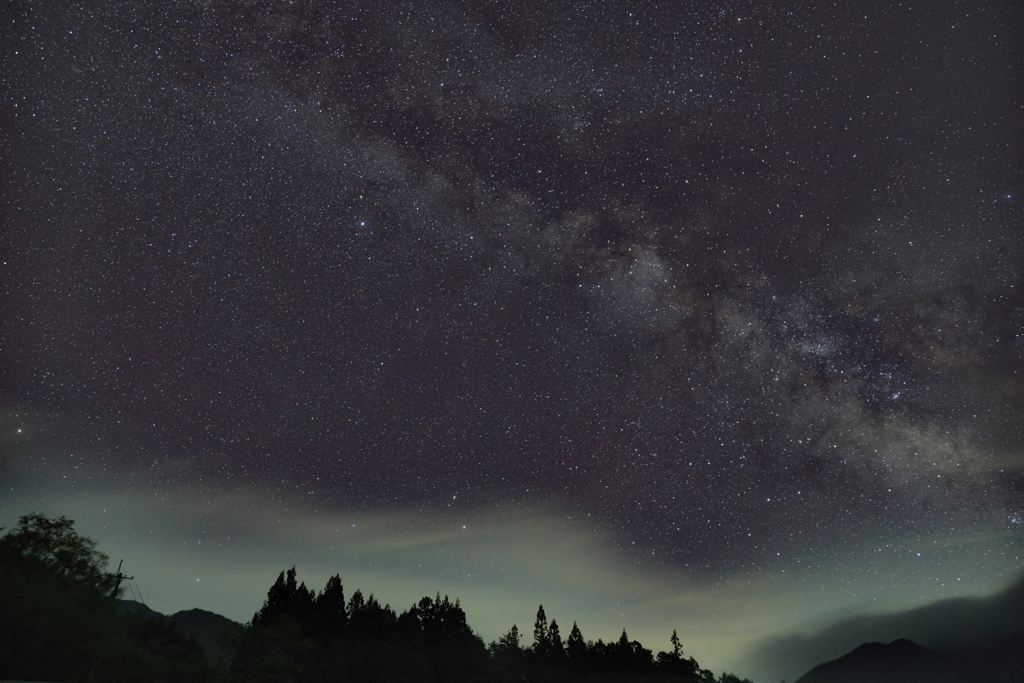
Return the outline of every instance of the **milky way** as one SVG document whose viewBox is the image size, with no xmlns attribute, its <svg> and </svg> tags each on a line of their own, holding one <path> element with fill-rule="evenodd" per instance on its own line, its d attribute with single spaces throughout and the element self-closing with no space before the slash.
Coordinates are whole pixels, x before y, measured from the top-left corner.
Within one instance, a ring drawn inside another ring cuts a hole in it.
<svg viewBox="0 0 1024 683">
<path fill-rule="evenodd" d="M 2 326 L 6 480 L 45 493 L 79 461 L 76 490 L 172 490 L 265 491 L 264 513 L 286 498 L 327 514 L 473 514 L 504 505 L 536 507 L 588 523 L 625 562 L 710 582 L 745 571 L 826 566 L 847 550 L 953 534 L 991 539 L 958 570 L 990 587 L 1021 567 L 1024 281 L 1020 215 L 1022 106 L 1021 9 L 1011 2 L 833 6 L 829 3 L 235 2 L 215 1 L 159 4 L 12 2 L 3 8 L 4 310 Z"/>
</svg>

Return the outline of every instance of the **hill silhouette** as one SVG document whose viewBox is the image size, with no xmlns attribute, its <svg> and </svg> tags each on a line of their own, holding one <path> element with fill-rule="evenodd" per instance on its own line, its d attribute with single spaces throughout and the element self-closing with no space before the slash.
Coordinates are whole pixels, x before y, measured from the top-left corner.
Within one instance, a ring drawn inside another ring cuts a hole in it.
<svg viewBox="0 0 1024 683">
<path fill-rule="evenodd" d="M 842 657 L 816 666 L 806 674 L 798 679 L 795 683 L 863 683 L 867 681 L 874 683 L 944 683 L 964 680 L 958 666 L 947 657 L 938 652 L 904 639 L 899 639 L 887 644 L 875 642 L 862 645 Z"/>
<path fill-rule="evenodd" d="M 896 613 L 853 616 L 837 622 L 813 634 L 771 639 L 763 642 L 755 656 L 755 666 L 766 680 L 792 677 L 808 670 L 817 663 L 836 660 L 865 643 L 891 643 L 900 639 L 906 639 L 948 656 L 955 661 L 965 660 L 996 677 L 1003 671 L 1024 670 L 1024 575 L 1007 588 L 991 597 L 945 599 L 920 607 Z M 992 678 L 1019 683 L 1020 677 Z"/>
<path fill-rule="evenodd" d="M 899 639 L 887 644 L 874 642 L 862 645 L 842 657 L 818 665 L 799 678 L 796 683 L 936 683 L 1019 683 L 1024 666 L 1024 634 L 1013 637 L 994 639 L 940 651 L 923 646 L 906 639 Z"/>
<path fill-rule="evenodd" d="M 143 603 L 130 599 L 119 599 L 121 608 L 125 613 L 136 614 L 149 617 L 165 617 L 165 615 L 152 609 Z"/>
<path fill-rule="evenodd" d="M 203 609 L 193 608 L 193 609 L 176 612 L 169 617 L 179 632 L 192 637 L 203 646 L 209 656 L 216 658 L 227 656 L 228 650 L 221 647 L 218 641 L 226 629 L 241 626 L 235 622 L 223 616 Z"/>
<path fill-rule="evenodd" d="M 193 638 L 203 649 L 210 662 L 215 665 L 227 664 L 234 652 L 232 648 L 223 644 L 221 639 L 225 629 L 242 627 L 241 625 L 223 616 L 203 609 L 196 608 L 176 612 L 170 615 L 165 615 L 152 609 L 145 604 L 129 599 L 123 599 L 119 601 L 125 613 L 141 615 L 146 617 L 167 620 L 181 636 Z"/>
</svg>

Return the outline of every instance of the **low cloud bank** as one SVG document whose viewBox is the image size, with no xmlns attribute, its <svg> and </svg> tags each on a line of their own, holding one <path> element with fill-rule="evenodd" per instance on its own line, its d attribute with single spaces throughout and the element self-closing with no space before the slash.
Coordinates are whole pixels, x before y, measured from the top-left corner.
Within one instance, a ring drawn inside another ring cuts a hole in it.
<svg viewBox="0 0 1024 683">
<path fill-rule="evenodd" d="M 772 681 L 796 679 L 817 664 L 840 657 L 863 643 L 874 642 L 887 643 L 902 637 L 940 651 L 983 650 L 987 648 L 997 648 L 1011 639 L 1024 637 L 1024 574 L 1008 588 L 990 597 L 947 599 L 903 612 L 879 615 L 859 615 L 845 618 L 811 635 L 802 634 L 768 639 L 760 643 L 750 657 L 750 670 L 756 671 L 758 680 Z"/>
</svg>

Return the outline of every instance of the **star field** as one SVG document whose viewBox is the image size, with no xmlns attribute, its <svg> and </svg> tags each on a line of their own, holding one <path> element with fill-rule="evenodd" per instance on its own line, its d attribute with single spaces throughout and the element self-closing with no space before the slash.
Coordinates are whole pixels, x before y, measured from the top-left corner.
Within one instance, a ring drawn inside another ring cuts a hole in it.
<svg viewBox="0 0 1024 683">
<path fill-rule="evenodd" d="M 114 2 L 10 3 L 3 11 L 3 447 L 0 481 L 50 500 L 162 500 L 212 511 L 169 536 L 257 545 L 273 520 L 402 519 L 413 535 L 441 520 L 498 538 L 509 530 L 494 510 L 594 534 L 603 557 L 703 587 L 783 573 L 818 601 L 801 614 L 891 605 L 1001 587 L 1021 570 L 1024 313 L 1020 219 L 1022 100 L 1021 10 L 1012 3 L 770 3 L 214 2 L 139 6 Z M 274 565 L 303 564 L 299 543 Z M 265 531 L 241 533 L 246 515 Z"/>
</svg>

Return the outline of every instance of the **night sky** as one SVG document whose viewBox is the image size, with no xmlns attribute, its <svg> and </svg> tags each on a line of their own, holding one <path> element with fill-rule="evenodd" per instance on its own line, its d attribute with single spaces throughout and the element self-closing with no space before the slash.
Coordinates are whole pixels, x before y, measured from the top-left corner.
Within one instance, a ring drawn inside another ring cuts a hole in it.
<svg viewBox="0 0 1024 683">
<path fill-rule="evenodd" d="M 767 644 L 857 615 L 901 611 L 953 596 L 993 595 L 1024 571 L 1024 245 L 1021 205 L 1024 116 L 1024 8 L 1017 2 L 464 2 L 187 1 L 152 3 L 11 1 L 2 5 L 0 433 L 0 526 L 31 510 L 66 515 L 127 571 L 151 608 L 167 613 L 199 606 L 247 622 L 285 567 L 318 590 L 332 574 L 400 610 L 437 591 L 460 597 L 470 623 L 489 642 L 515 624 L 529 632 L 539 602 L 566 633 L 575 619 L 586 638 L 616 639 L 622 628 L 649 648 L 666 650 L 673 627 L 700 665 L 769 681 L 795 677 L 815 663 L 774 665 L 757 658 Z"/>
</svg>

